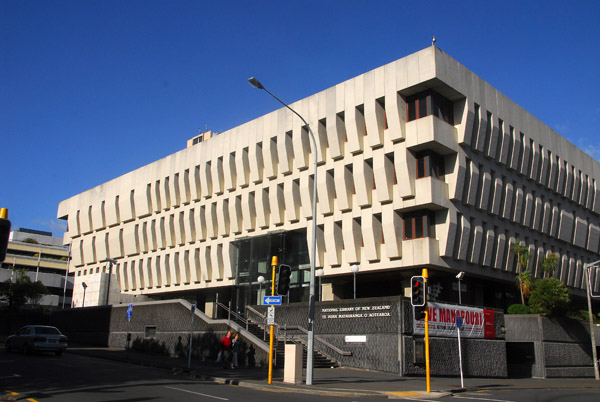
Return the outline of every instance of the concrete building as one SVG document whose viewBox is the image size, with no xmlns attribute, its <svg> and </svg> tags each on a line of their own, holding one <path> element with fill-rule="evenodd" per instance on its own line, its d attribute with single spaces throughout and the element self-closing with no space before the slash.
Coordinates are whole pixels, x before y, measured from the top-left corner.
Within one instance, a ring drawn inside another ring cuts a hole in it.
<svg viewBox="0 0 600 402">
<path fill-rule="evenodd" d="M 320 289 L 322 300 L 353 298 L 353 265 L 358 265 L 357 297 L 404 295 L 412 277 L 429 268 L 431 300 L 456 303 L 460 292 L 454 275 L 463 270 L 466 274 L 460 290 L 464 304 L 502 308 L 520 301 L 515 283 L 517 262 L 510 248 L 518 240 L 528 247 L 532 257 L 527 268 L 537 277 L 544 275 L 540 266 L 546 254 L 557 253 L 558 263 L 553 275 L 566 283 L 575 296 L 585 295 L 583 264 L 600 259 L 600 164 L 438 48 L 430 47 L 291 104 L 309 123 L 316 137 L 318 158 L 318 198 L 316 267 L 325 270 Z M 145 299 L 185 298 L 211 310 L 215 301 L 231 301 L 233 308 L 242 312 L 245 305 L 256 304 L 267 287 L 257 282 L 259 275 L 269 279 L 271 255 L 294 268 L 289 301 L 307 301 L 312 210 L 313 157 L 306 126 L 286 108 L 280 109 L 222 133 L 202 135 L 185 149 L 59 203 L 57 217 L 69 220 L 63 244 L 71 244 L 75 277 L 74 306 L 82 306 L 84 281 L 87 285 L 86 306 L 102 304 L 109 293 L 110 304 Z M 600 292 L 600 276 L 593 275 L 593 289 Z M 118 261 L 110 275 L 106 258 Z"/>
<path fill-rule="evenodd" d="M 4 262 L 0 264 L 0 281 L 16 280 L 15 271 L 21 269 L 25 271 L 27 276 L 33 281 L 41 281 L 51 293 L 40 298 L 39 304 L 45 306 L 62 307 L 64 298 L 64 306 L 69 307 L 71 303 L 71 297 L 73 289 L 73 274 L 67 275 L 69 250 L 68 246 L 62 246 L 63 238 L 53 237 L 51 232 L 22 228 L 10 232 L 6 258 Z"/>
</svg>

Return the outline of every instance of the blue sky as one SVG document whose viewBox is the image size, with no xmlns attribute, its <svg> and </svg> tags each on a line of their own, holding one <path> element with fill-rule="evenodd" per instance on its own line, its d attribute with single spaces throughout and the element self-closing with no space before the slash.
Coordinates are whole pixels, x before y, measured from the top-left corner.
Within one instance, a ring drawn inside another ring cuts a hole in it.
<svg viewBox="0 0 600 402">
<path fill-rule="evenodd" d="M 13 227 L 47 230 L 61 236 L 66 224 L 56 219 L 58 202 L 184 148 L 187 140 L 202 130 L 224 131 L 278 108 L 273 99 L 247 85 L 247 78 L 254 75 L 282 99 L 292 102 L 431 45 L 433 34 L 442 49 L 575 144 L 600 161 L 600 83 L 600 1 L 586 1 L 360 1 L 315 1 L 61 0 L 0 0 L 0 129 L 1 169 L 0 206 L 8 208 Z"/>
</svg>

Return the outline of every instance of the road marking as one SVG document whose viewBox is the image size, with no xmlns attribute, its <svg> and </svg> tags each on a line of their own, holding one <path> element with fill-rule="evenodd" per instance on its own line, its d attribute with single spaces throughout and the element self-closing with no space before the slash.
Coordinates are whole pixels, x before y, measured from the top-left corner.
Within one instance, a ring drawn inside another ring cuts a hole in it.
<svg viewBox="0 0 600 402">
<path fill-rule="evenodd" d="M 230 399 L 215 396 L 201 393 L 179 388 L 167 386 L 164 387 L 166 388 L 176 390 L 193 394 L 204 396 L 216 399 L 228 401 Z"/>
<path fill-rule="evenodd" d="M 515 401 L 505 400 L 496 399 L 484 398 L 469 397 L 461 396 L 454 396 L 454 398 L 459 399 L 464 399 L 479 400 L 483 401 L 502 402 L 513 402 Z"/>
</svg>

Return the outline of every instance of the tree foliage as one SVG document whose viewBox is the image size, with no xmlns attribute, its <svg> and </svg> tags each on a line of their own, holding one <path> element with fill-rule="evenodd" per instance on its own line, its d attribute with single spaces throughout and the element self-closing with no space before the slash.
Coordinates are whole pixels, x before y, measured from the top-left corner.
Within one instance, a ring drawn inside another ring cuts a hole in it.
<svg viewBox="0 0 600 402">
<path fill-rule="evenodd" d="M 570 292 L 564 283 L 555 278 L 543 278 L 535 281 L 529 299 L 529 305 L 534 313 L 546 316 L 555 316 L 564 314 L 569 309 L 570 297 Z"/>
<path fill-rule="evenodd" d="M 16 281 L 8 280 L 0 283 L 0 301 L 7 303 L 10 310 L 17 310 L 29 302 L 31 304 L 37 304 L 42 296 L 50 293 L 46 287 L 41 281 L 34 282 L 27 276 L 24 270 L 16 270 Z"/>
<path fill-rule="evenodd" d="M 507 310 L 508 315 L 509 314 L 531 314 L 531 308 L 528 306 L 521 304 L 514 304 L 510 306 L 509 306 Z"/>
<path fill-rule="evenodd" d="M 517 285 L 520 291 L 521 297 L 521 301 L 524 306 L 525 302 L 525 298 L 529 293 L 532 284 L 532 280 L 531 273 L 528 271 L 526 269 L 529 263 L 531 256 L 529 252 L 529 248 L 526 246 L 521 244 L 520 240 L 517 238 L 515 242 L 512 246 L 512 250 L 513 254 L 517 256 Z"/>
<path fill-rule="evenodd" d="M 553 274 L 558 262 L 558 255 L 555 253 L 551 253 L 544 257 L 544 258 L 542 262 L 542 268 L 545 277 L 549 277 Z"/>
<path fill-rule="evenodd" d="M 522 304 L 525 305 L 525 298 L 529 296 L 533 285 L 533 278 L 530 271 L 526 270 L 517 275 L 517 285 L 520 291 Z"/>
</svg>

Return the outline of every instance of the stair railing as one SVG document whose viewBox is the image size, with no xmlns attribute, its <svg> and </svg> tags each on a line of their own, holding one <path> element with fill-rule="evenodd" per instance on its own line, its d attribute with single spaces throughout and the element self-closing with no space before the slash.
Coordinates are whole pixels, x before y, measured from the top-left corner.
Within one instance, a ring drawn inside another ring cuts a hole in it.
<svg viewBox="0 0 600 402">
<path fill-rule="evenodd" d="M 227 312 L 227 317 L 228 321 L 231 321 L 233 316 L 233 320 L 245 326 L 246 330 L 248 329 L 248 320 L 241 315 L 231 309 L 231 300 L 226 307 L 223 303 L 218 302 L 218 299 L 216 302 L 217 310 L 219 307 L 221 308 Z"/>
<path fill-rule="evenodd" d="M 314 339 L 325 346 L 342 356 L 352 356 L 352 352 L 343 350 L 334 345 L 317 335 L 315 335 Z M 284 339 L 287 339 L 287 331 L 291 331 L 296 330 L 308 335 L 308 330 L 303 327 L 299 326 L 284 326 L 286 334 Z M 304 345 L 306 341 L 302 338 L 291 335 L 289 339 L 301 341 Z"/>
</svg>

